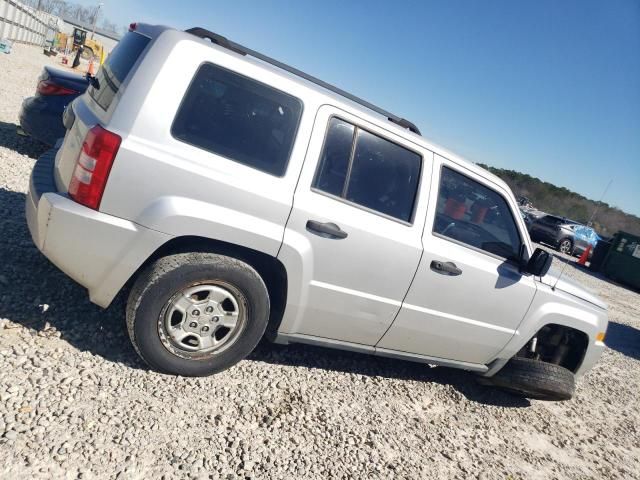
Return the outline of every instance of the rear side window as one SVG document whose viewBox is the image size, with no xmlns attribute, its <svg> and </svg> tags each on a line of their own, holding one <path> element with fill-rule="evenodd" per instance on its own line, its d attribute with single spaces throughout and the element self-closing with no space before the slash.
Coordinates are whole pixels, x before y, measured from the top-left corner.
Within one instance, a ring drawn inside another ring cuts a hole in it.
<svg viewBox="0 0 640 480">
<path fill-rule="evenodd" d="M 411 221 L 418 189 L 422 158 L 419 154 L 335 117 L 330 120 L 318 170 L 313 185 L 317 189 L 370 209 L 407 222 Z"/>
<path fill-rule="evenodd" d="M 521 241 L 515 221 L 506 201 L 500 194 L 468 177 L 443 166 L 441 175 L 436 215 L 433 232 L 441 235 L 510 260 L 518 261 Z"/>
<path fill-rule="evenodd" d="M 98 89 L 92 85 L 88 89 L 88 93 L 101 108 L 107 110 L 120 87 L 143 51 L 149 43 L 150 39 L 140 34 L 133 32 L 125 34 L 114 49 L 109 55 L 105 62 L 99 69 L 96 75 Z"/>
<path fill-rule="evenodd" d="M 275 176 L 283 176 L 286 170 L 302 112 L 302 103 L 294 97 L 251 79 L 209 63 L 200 66 L 185 96 L 174 121 L 171 132 L 176 139 Z"/>
</svg>

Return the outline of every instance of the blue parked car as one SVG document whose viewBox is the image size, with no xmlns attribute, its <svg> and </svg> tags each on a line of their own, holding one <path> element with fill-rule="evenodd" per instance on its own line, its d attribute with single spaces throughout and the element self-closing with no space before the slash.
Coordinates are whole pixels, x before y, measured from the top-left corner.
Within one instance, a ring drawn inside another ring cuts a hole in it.
<svg viewBox="0 0 640 480">
<path fill-rule="evenodd" d="M 62 119 L 65 108 L 76 98 L 85 92 L 89 85 L 89 81 L 86 76 L 46 66 L 39 80 L 35 96 L 25 99 L 19 116 L 20 126 L 25 133 L 42 142 L 49 145 L 54 145 L 58 139 L 64 136 L 65 130 Z"/>
</svg>

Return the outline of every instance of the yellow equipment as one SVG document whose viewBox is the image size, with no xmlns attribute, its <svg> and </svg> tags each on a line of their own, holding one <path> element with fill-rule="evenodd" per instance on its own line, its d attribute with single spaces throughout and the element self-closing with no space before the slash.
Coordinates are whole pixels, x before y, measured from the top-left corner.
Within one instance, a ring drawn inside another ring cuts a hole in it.
<svg viewBox="0 0 640 480">
<path fill-rule="evenodd" d="M 73 51 L 77 50 L 81 45 L 85 46 L 81 57 L 89 61 L 92 57 L 99 61 L 100 66 L 104 61 L 106 56 L 103 45 L 96 40 L 89 38 L 88 32 L 79 28 L 75 28 L 73 35 Z"/>
</svg>

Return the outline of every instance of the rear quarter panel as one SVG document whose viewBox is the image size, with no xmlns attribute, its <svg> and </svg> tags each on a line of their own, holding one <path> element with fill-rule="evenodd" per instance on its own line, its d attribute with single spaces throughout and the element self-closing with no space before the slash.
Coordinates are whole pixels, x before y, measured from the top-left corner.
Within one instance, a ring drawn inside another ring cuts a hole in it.
<svg viewBox="0 0 640 480">
<path fill-rule="evenodd" d="M 269 72 L 248 62 L 242 57 L 198 40 L 185 40 L 185 34 L 169 30 L 159 36 L 130 81 L 105 128 L 122 136 L 122 144 L 111 171 L 100 210 L 173 236 L 195 235 L 221 240 L 255 249 L 275 256 L 282 242 L 285 224 L 290 212 L 296 183 L 299 175 L 318 104 L 308 90 L 273 72 Z M 232 160 L 184 143 L 172 137 L 171 126 L 186 91 L 200 65 L 208 61 L 285 90 L 303 101 L 303 113 L 286 173 L 283 177 L 277 177 L 238 163 Z"/>
</svg>

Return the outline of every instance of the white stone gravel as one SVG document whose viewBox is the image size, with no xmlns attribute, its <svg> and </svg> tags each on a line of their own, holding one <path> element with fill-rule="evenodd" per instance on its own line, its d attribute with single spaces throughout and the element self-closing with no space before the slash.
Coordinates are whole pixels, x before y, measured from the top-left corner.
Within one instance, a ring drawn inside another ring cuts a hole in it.
<svg viewBox="0 0 640 480">
<path fill-rule="evenodd" d="M 609 347 L 597 367 L 580 382 L 574 400 L 561 403 L 530 402 L 476 384 L 473 375 L 465 372 L 304 346 L 281 347 L 264 344 L 246 361 L 214 377 L 199 379 L 176 378 L 148 371 L 136 356 L 125 333 L 122 300 L 103 311 L 89 302 L 85 291 L 61 273 L 33 248 L 25 223 L 23 211 L 30 170 L 42 147 L 29 139 L 16 138 L 15 129 L 21 99 L 32 94 L 42 66 L 51 61 L 36 48 L 16 45 L 11 54 L 0 56 L 0 478 L 146 478 L 496 478 L 640 478 L 640 416 L 638 400 L 640 389 L 640 295 L 569 265 L 566 273 L 596 290 L 610 305 Z"/>
</svg>

